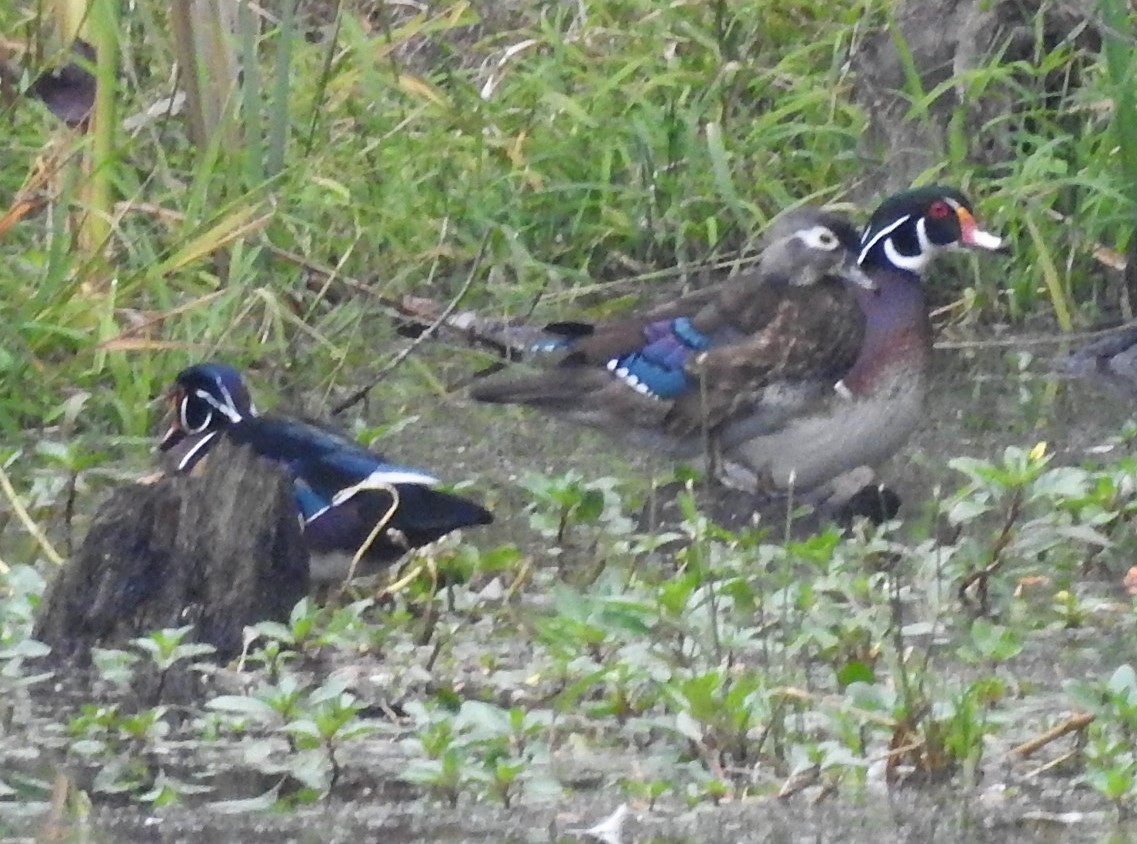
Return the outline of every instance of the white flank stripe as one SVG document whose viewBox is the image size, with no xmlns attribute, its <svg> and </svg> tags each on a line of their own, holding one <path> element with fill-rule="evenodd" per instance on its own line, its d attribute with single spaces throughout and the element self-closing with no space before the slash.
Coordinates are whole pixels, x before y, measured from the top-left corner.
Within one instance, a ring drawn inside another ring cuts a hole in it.
<svg viewBox="0 0 1137 844">
<path fill-rule="evenodd" d="M 374 472 L 366 478 L 354 485 L 339 490 L 333 498 L 330 507 L 338 506 L 359 492 L 369 490 L 380 490 L 398 484 L 410 484 L 426 486 L 432 486 L 438 484 L 438 479 L 424 474 L 408 470 L 402 471 Z M 316 517 L 312 516 L 309 521 Z"/>
<path fill-rule="evenodd" d="M 366 488 L 367 485 L 391 485 L 400 483 L 415 484 L 430 486 L 437 485 L 440 481 L 434 477 L 413 469 L 401 469 L 393 471 L 387 471 L 377 470 L 360 482 L 359 486 Z"/>
</svg>

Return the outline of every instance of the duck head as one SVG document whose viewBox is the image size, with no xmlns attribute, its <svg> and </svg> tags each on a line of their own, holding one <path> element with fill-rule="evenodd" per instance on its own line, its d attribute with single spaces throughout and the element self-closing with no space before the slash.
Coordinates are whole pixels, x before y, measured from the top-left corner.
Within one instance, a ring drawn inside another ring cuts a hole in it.
<svg viewBox="0 0 1137 844">
<path fill-rule="evenodd" d="M 762 238 L 763 250 L 758 269 L 762 277 L 772 282 L 800 286 L 815 284 L 827 276 L 840 276 L 868 289 L 873 289 L 874 285 L 859 268 L 860 241 L 856 230 L 845 217 L 813 206 L 805 206 L 779 214 L 767 227 Z"/>
<path fill-rule="evenodd" d="M 922 273 L 932 256 L 943 249 L 961 247 L 996 252 L 1006 252 L 1009 248 L 1004 239 L 980 229 L 966 197 L 956 189 L 939 185 L 933 185 L 899 193 L 884 201 L 872 215 L 861 237 L 859 248 L 859 262 L 862 267 L 889 266 L 918 275 Z"/>
<path fill-rule="evenodd" d="M 171 450 L 187 437 L 219 431 L 248 417 L 257 415 L 247 388 L 239 371 L 230 365 L 218 362 L 206 362 L 183 369 L 177 376 L 166 397 L 172 417 L 170 425 L 158 446 L 159 451 Z"/>
</svg>

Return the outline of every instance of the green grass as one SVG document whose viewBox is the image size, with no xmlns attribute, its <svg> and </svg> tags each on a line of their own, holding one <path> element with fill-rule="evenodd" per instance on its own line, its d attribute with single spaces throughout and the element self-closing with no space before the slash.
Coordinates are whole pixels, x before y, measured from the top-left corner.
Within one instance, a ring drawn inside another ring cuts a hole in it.
<svg viewBox="0 0 1137 844">
<path fill-rule="evenodd" d="M 521 10 L 479 28 L 479 7 L 458 2 L 370 29 L 349 8 L 311 40 L 304 9 L 277 22 L 241 17 L 231 61 L 253 62 L 239 87 L 230 87 L 215 30 L 206 26 L 187 119 L 160 116 L 135 130 L 97 133 L 90 164 L 77 163 L 88 139 L 65 135 L 46 112 L 28 100 L 15 103 L 15 129 L 5 137 L 3 187 L 10 197 L 49 138 L 74 164 L 48 186 L 51 207 L 7 233 L 0 279 L 0 370 L 12 388 L 0 403 L 0 426 L 10 431 L 37 424 L 67 385 L 93 391 L 89 421 L 141 434 L 146 416 L 115 405 L 114 396 L 157 392 L 166 373 L 213 349 L 232 357 L 314 363 L 318 373 L 358 353 L 359 321 L 371 303 L 357 294 L 330 304 L 317 294 L 322 282 L 279 252 L 303 256 L 389 296 L 410 291 L 442 297 L 455 290 L 484 238 L 489 248 L 468 302 L 523 313 L 539 295 L 567 294 L 606 279 L 700 261 L 741 244 L 781 208 L 804 199 L 840 199 L 857 184 L 866 163 L 858 143 L 867 118 L 854 103 L 844 55 L 865 4 L 680 3 L 664 8 L 635 0 L 578 8 Z M 970 138 L 954 134 L 940 178 L 969 186 L 991 219 L 1025 244 L 1055 244 L 1055 255 L 1023 247 L 1006 275 L 973 280 L 979 317 L 1032 316 L 1052 310 L 1064 325 L 1090 321 L 1109 284 L 1088 256 L 1094 243 L 1124 246 L 1134 200 L 1115 189 L 1114 136 L 1103 131 L 1110 115 L 1090 105 L 1112 95 L 1130 44 L 1113 40 L 1107 74 L 1095 57 L 1064 42 L 1024 60 L 967 71 L 969 98 L 1005 85 L 1022 104 Z M 130 116 L 169 94 L 169 69 L 194 30 L 145 3 L 117 40 L 123 69 L 98 105 L 107 115 Z M 117 199 L 109 224 L 74 244 L 74 226 L 93 195 L 101 207 Z M 995 171 L 968 163 L 995 134 L 1010 137 L 1012 160 Z M 20 24 L 53 55 L 48 23 L 19 8 L 1 13 L 8 28 Z M 176 316 L 150 321 L 142 342 L 99 348 L 129 328 L 131 312 L 154 318 L 176 310 Z M 911 120 L 920 120 L 956 79 L 926 93 L 910 78 Z M 101 15 L 90 22 L 102 38 L 115 19 Z M 1131 141 L 1119 130 L 1122 173 Z M 1128 107 L 1122 96 L 1116 118 L 1122 131 Z M 1043 214 L 1051 208 L 1067 216 L 1066 225 Z M 1053 83 L 1076 76 L 1082 85 Z"/>
<path fill-rule="evenodd" d="M 80 166 L 49 186 L 54 203 L 8 232 L 0 278 L 3 375 L 11 397 L 0 401 L 0 424 L 9 431 L 37 423 L 66 384 L 93 390 L 90 420 L 140 434 L 146 417 L 107 408 L 111 394 L 159 390 L 160 381 L 139 382 L 136 369 L 167 373 L 213 347 L 234 358 L 315 359 L 319 371 L 350 354 L 355 335 L 347 328 L 370 303 L 359 298 L 330 307 L 306 288 L 304 268 L 274 256 L 270 246 L 330 267 L 387 295 L 410 291 L 444 297 L 464 274 L 478 246 L 488 235 L 489 252 L 470 301 L 492 308 L 526 309 L 541 289 L 554 293 L 640 269 L 696 261 L 749 236 L 780 208 L 803 197 L 838 197 L 857 170 L 856 138 L 864 125 L 841 72 L 842 22 L 856 19 L 856 4 L 836 16 L 722 4 L 681 4 L 662 11 L 647 3 L 607 4 L 577 22 L 569 11 L 518 16 L 515 29 L 475 34 L 476 10 L 458 2 L 429 15 L 393 21 L 386 31 L 369 30 L 349 11 L 315 43 L 298 36 L 306 22 L 254 25 L 242 20 L 240 56 L 262 60 L 238 91 L 224 86 L 224 72 L 203 59 L 187 112 L 194 120 L 160 117 L 108 144 L 109 130 L 96 136 L 96 166 Z M 117 44 L 123 60 L 113 103 L 125 118 L 169 94 L 169 72 L 179 45 L 159 7 L 144 4 Z M 16 130 L 5 138 L 4 194 L 12 195 L 43 145 L 62 131 L 36 103 L 19 101 Z M 71 225 L 86 212 L 83 184 L 91 171 L 102 195 L 117 199 L 109 242 L 74 249 Z M 182 308 L 144 333 L 155 348 L 108 351 L 97 346 L 128 328 L 132 310 L 153 316 Z M 56 142 L 66 155 L 86 148 L 86 138 L 66 135 Z M 28 14 L 9 9 L 4 24 L 37 24 Z M 195 299 L 220 290 L 208 307 L 193 308 Z M 280 316 L 298 309 L 306 327 Z M 531 41 L 504 63 L 504 49 Z M 254 349 L 267 321 L 269 345 Z M 38 30 L 52 56 L 46 20 Z"/>
</svg>

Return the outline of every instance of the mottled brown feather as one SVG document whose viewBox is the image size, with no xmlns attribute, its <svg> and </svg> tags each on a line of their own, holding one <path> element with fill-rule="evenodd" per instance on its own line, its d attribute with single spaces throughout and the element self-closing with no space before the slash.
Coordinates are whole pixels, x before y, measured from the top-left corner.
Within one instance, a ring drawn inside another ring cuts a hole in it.
<svg viewBox="0 0 1137 844">
<path fill-rule="evenodd" d="M 763 391 L 774 382 L 809 381 L 811 395 L 832 393 L 832 387 L 852 366 L 865 330 L 863 312 L 850 288 L 856 282 L 841 275 L 855 257 L 847 247 L 825 252 L 810 245 L 798 234 L 813 227 L 836 225 L 835 218 L 816 208 L 803 208 L 782 216 L 771 225 L 758 269 L 703 288 L 630 317 L 591 327 L 571 322 L 571 346 L 556 359 L 553 368 L 537 374 L 497 376 L 473 388 L 472 396 L 479 401 L 525 404 L 619 433 L 642 435 L 652 430 L 670 440 L 699 441 L 703 432 L 714 435 L 744 414 L 760 409 L 764 420 L 771 409 L 763 405 Z M 689 358 L 683 372 L 701 385 L 670 400 L 645 394 L 607 368 L 608 363 L 644 348 L 648 326 L 686 316 L 695 332 L 713 338 L 714 346 Z"/>
<path fill-rule="evenodd" d="M 782 288 L 776 303 L 770 303 L 765 326 L 736 343 L 715 347 L 694 357 L 685 368 L 687 373 L 700 381 L 701 388 L 676 399 L 667 419 L 667 427 L 673 434 L 684 435 L 703 430 L 713 433 L 723 422 L 747 411 L 761 401 L 764 390 L 774 381 L 830 377 L 835 384 L 854 364 L 864 338 L 865 320 L 863 312 L 855 303 L 852 292 L 837 279 L 827 279 L 812 287 Z"/>
</svg>

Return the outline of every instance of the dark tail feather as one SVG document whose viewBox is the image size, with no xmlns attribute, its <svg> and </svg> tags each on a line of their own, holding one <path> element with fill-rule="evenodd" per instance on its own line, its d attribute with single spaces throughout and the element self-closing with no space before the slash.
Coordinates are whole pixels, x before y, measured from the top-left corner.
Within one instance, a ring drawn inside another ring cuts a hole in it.
<svg viewBox="0 0 1137 844">
<path fill-rule="evenodd" d="M 396 484 L 399 495 L 398 507 L 387 525 L 403 534 L 409 547 L 416 548 L 432 542 L 455 530 L 469 526 L 489 524 L 493 521 L 493 515 L 479 504 L 456 495 L 424 486 Z M 390 494 L 379 490 L 368 490 L 359 493 L 350 500 L 355 516 L 348 529 L 338 537 L 337 547 L 354 550 L 367 541 L 376 523 L 383 518 L 391 503 Z M 396 559 L 405 552 L 406 546 L 392 543 L 388 537 L 381 535 L 373 545 L 368 556 L 381 561 Z"/>
<path fill-rule="evenodd" d="M 582 401 L 592 392 L 605 386 L 608 380 L 604 371 L 579 370 L 570 368 L 560 368 L 538 375 L 492 378 L 472 388 L 471 395 L 475 400 L 488 403 L 519 404 L 542 408 L 550 411 L 579 409 Z"/>
<path fill-rule="evenodd" d="M 417 485 L 397 485 L 400 499 L 398 508 L 392 520 L 392 525 L 407 535 L 413 545 L 425 544 L 461 527 L 493 523 L 493 515 L 482 506 L 470 500 L 448 492 Z"/>
<path fill-rule="evenodd" d="M 596 328 L 594 324 L 578 321 L 560 321 L 546 324 L 543 330 L 566 340 L 574 340 L 595 334 Z"/>
<path fill-rule="evenodd" d="M 399 495 L 398 507 L 383 527 L 395 529 L 405 537 L 405 542 L 393 537 L 385 530 L 372 537 L 373 530 L 386 515 L 391 505 L 390 492 L 383 490 L 362 490 L 346 501 L 324 512 L 305 526 L 305 537 L 310 550 L 316 555 L 336 551 L 352 554 L 368 544 L 366 558 L 384 565 L 398 559 L 410 548 L 416 548 L 434 541 L 459 528 L 492 523 L 493 517 L 490 512 L 474 502 L 456 495 L 420 485 L 396 484 Z"/>
</svg>

